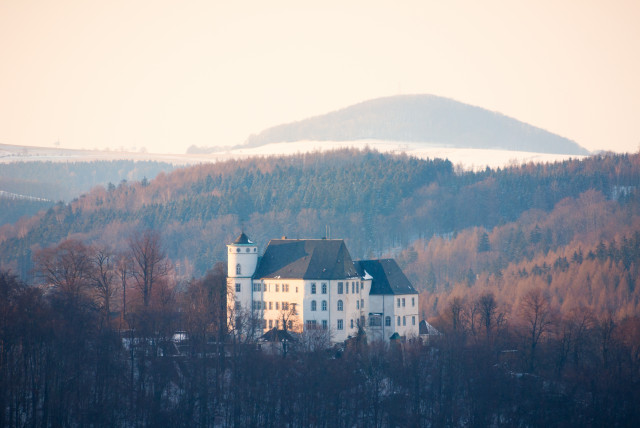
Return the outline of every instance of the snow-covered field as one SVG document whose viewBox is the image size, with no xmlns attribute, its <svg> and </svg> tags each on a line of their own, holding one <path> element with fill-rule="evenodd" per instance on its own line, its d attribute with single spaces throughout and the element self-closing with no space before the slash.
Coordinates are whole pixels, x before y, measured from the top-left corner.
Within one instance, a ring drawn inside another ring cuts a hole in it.
<svg viewBox="0 0 640 428">
<path fill-rule="evenodd" d="M 366 147 L 385 153 L 402 153 L 422 159 L 433 158 L 449 159 L 455 165 L 467 169 L 477 170 L 484 169 L 488 166 L 493 168 L 532 162 L 538 162 L 542 163 L 560 161 L 572 158 L 581 158 L 585 156 L 552 154 L 486 149 L 468 149 L 445 147 L 435 144 L 403 142 L 395 142 L 375 140 L 362 140 L 345 142 L 335 141 L 308 141 L 285 143 L 274 143 L 254 148 L 232 150 L 224 154 L 236 158 L 252 156 L 264 156 L 276 154 L 286 154 L 305 153 L 351 147 L 362 149 Z"/>
<path fill-rule="evenodd" d="M 488 166 L 492 168 L 534 162 L 542 163 L 560 161 L 571 158 L 581 158 L 585 156 L 551 154 L 485 149 L 466 149 L 447 147 L 434 144 L 369 140 L 343 142 L 339 141 L 310 141 L 275 143 L 253 148 L 236 149 L 209 154 L 164 154 L 129 152 L 78 150 L 4 145 L 0 145 L 0 163 L 23 161 L 47 161 L 62 162 L 129 159 L 139 161 L 160 161 L 180 165 L 215 162 L 231 159 L 239 159 L 256 156 L 286 155 L 308 153 L 346 148 L 369 148 L 385 153 L 402 153 L 424 159 L 429 158 L 448 158 L 454 165 L 465 169 L 480 170 Z"/>
</svg>

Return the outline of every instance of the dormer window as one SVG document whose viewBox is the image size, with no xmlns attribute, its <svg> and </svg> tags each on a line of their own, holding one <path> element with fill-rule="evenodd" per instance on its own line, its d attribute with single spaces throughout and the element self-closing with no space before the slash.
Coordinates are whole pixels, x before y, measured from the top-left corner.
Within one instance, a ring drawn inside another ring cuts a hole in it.
<svg viewBox="0 0 640 428">
<path fill-rule="evenodd" d="M 241 266 L 242 265 L 238 264 L 236 266 L 236 274 L 239 275 L 241 274 Z"/>
</svg>

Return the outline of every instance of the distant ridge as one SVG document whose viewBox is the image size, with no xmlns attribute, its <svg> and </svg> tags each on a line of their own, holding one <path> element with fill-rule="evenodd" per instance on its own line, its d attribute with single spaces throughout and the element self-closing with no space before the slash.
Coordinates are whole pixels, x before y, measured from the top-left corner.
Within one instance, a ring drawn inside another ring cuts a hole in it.
<svg viewBox="0 0 640 428">
<path fill-rule="evenodd" d="M 573 141 L 501 114 L 446 98 L 430 95 L 401 95 L 370 100 L 326 114 L 291 123 L 274 126 L 250 137 L 242 147 L 256 147 L 276 142 L 317 141 L 352 141 L 368 139 L 410 142 L 419 142 L 448 147 L 484 149 L 493 149 L 574 155 L 589 155 L 588 151 Z"/>
</svg>

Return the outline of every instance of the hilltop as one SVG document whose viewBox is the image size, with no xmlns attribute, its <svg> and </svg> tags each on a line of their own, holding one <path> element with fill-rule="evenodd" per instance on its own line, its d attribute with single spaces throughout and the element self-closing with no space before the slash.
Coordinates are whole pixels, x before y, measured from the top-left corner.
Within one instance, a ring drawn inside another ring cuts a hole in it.
<svg viewBox="0 0 640 428">
<path fill-rule="evenodd" d="M 589 155 L 588 151 L 571 140 L 501 114 L 446 98 L 432 95 L 401 95 L 370 100 L 329 113 L 295 122 L 274 126 L 248 138 L 244 146 L 236 146 L 235 149 L 258 147 L 273 143 L 311 141 L 346 141 L 375 140 L 414 143 L 422 143 L 428 147 L 445 147 L 479 149 L 493 149 L 541 153 L 573 155 Z M 197 152 L 197 148 L 192 148 L 193 153 Z"/>
</svg>

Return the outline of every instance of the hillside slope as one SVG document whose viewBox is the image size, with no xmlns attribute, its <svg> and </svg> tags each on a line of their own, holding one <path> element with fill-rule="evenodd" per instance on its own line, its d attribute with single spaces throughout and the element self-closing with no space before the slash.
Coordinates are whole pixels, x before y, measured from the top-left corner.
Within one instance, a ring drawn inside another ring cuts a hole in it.
<svg viewBox="0 0 640 428">
<path fill-rule="evenodd" d="M 124 244 L 132 230 L 150 228 L 162 231 L 169 256 L 181 265 L 183 275 L 201 275 L 217 261 L 225 258 L 225 244 L 235 237 L 242 226 L 263 249 L 270 238 L 281 236 L 306 238 L 323 236 L 326 226 L 331 226 L 331 236 L 345 238 L 354 258 L 374 256 L 391 249 L 405 247 L 415 239 L 457 233 L 467 228 L 481 226 L 488 229 L 517 219 L 528 210 L 550 211 L 564 198 L 578 198 L 584 191 L 594 190 L 612 198 L 622 189 L 630 189 L 640 181 L 640 155 L 593 156 L 587 159 L 457 174 L 449 161 L 428 161 L 402 156 L 346 150 L 342 151 L 285 157 L 262 158 L 201 165 L 160 174 L 150 182 L 126 182 L 106 189 L 99 187 L 70 204 L 59 204 L 33 218 L 0 228 L 0 266 L 28 275 L 32 252 L 70 237 L 77 237 L 87 242 L 102 241 L 117 247 Z"/>
<path fill-rule="evenodd" d="M 254 147 L 277 142 L 290 142 L 310 140 L 321 141 L 351 141 L 367 139 L 426 143 L 449 147 L 510 150 L 528 152 L 579 155 L 587 155 L 588 151 L 573 141 L 498 113 L 445 98 L 431 95 L 403 95 L 370 100 L 327 114 L 269 128 L 248 138 L 245 147 Z"/>
</svg>

